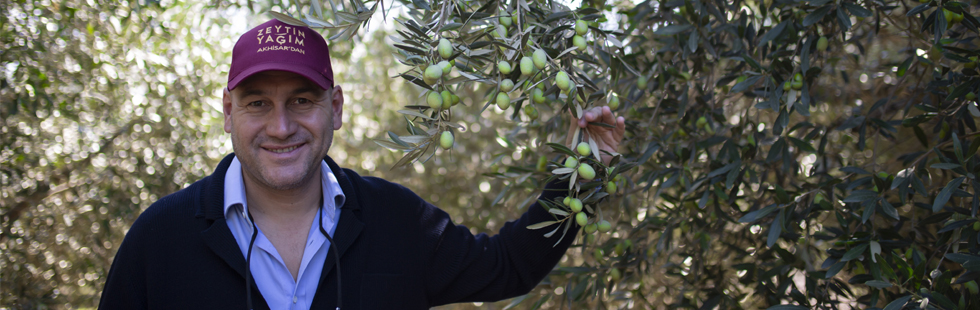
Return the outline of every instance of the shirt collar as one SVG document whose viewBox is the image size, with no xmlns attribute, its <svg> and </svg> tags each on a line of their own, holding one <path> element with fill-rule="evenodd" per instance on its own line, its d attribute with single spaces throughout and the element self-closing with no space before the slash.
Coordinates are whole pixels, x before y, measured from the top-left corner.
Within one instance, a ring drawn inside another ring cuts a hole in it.
<svg viewBox="0 0 980 310">
<path fill-rule="evenodd" d="M 224 188 L 224 214 L 227 219 L 230 212 L 238 212 L 237 208 L 231 208 L 237 205 L 241 205 L 244 219 L 250 222 L 247 212 L 247 200 L 245 194 L 245 190 L 241 164 L 236 155 L 233 159 L 225 175 Z M 334 210 L 339 208 L 344 205 L 346 198 L 336 177 L 325 161 L 321 161 L 321 188 L 324 197 L 333 197 L 333 199 L 323 199 L 323 210 Z M 323 215 L 335 221 L 334 216 L 335 212 L 323 212 Z"/>
</svg>

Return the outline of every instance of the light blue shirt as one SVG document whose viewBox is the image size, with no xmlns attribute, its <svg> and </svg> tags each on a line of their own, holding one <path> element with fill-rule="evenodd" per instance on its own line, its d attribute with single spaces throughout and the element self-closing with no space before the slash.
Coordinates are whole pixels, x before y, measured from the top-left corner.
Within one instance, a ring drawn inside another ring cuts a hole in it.
<svg viewBox="0 0 980 310">
<path fill-rule="evenodd" d="M 319 229 L 319 220 L 314 219 L 310 228 L 300 267 L 295 281 L 279 253 L 259 228 L 252 251 L 250 266 L 251 274 L 259 290 L 269 306 L 272 310 L 287 309 L 292 310 L 309 309 L 318 284 L 330 245 Z M 224 190 L 224 212 L 228 226 L 241 250 L 244 257 L 247 253 L 253 230 L 247 214 L 247 204 L 241 164 L 236 155 L 225 175 Z M 340 208 L 344 203 L 345 197 L 336 178 L 325 161 L 321 161 L 321 186 L 324 199 L 322 208 L 323 212 L 317 212 L 322 218 L 324 228 L 333 239 L 340 212 Z"/>
</svg>

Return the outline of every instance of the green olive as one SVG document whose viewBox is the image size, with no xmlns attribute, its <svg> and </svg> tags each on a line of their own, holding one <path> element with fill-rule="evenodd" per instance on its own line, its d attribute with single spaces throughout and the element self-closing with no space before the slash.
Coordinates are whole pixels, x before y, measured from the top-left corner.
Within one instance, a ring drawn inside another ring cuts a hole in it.
<svg viewBox="0 0 980 310">
<path fill-rule="evenodd" d="M 451 71 L 453 67 L 448 61 L 443 60 L 438 63 L 437 62 L 437 66 L 440 66 L 442 70 L 443 76 L 448 75 Z"/>
<path fill-rule="evenodd" d="M 501 109 L 502 110 L 507 110 L 510 106 L 510 100 L 509 96 L 505 93 L 503 92 L 499 92 L 496 97 L 496 101 L 497 107 Z"/>
<path fill-rule="evenodd" d="M 578 175 L 582 178 L 586 180 L 591 180 L 595 178 L 596 174 L 595 170 L 589 165 L 584 163 L 579 166 L 578 171 Z"/>
<path fill-rule="evenodd" d="M 577 165 L 578 167 L 578 161 L 576 158 L 569 156 L 571 157 L 566 158 L 564 165 L 567 168 L 576 168 Z"/>
<path fill-rule="evenodd" d="M 534 88 L 532 91 L 532 99 L 535 103 L 540 104 L 541 104 L 545 103 L 546 99 L 546 98 L 542 89 L 538 88 Z"/>
<path fill-rule="evenodd" d="M 581 36 L 585 35 L 588 31 L 588 24 L 584 20 L 578 19 L 580 20 L 576 20 L 574 28 L 577 35 Z"/>
<path fill-rule="evenodd" d="M 614 93 L 612 93 L 609 98 L 609 100 L 607 104 L 609 106 L 610 110 L 616 110 L 618 109 L 620 105 L 620 101 L 618 97 L 618 94 Z"/>
<path fill-rule="evenodd" d="M 522 76 L 528 76 L 533 73 L 534 65 L 533 60 L 529 57 L 522 57 L 520 61 L 520 65 L 521 73 Z"/>
<path fill-rule="evenodd" d="M 530 121 L 532 121 L 536 120 L 539 116 L 538 110 L 537 109 L 534 105 L 530 104 L 524 106 L 523 111 Z"/>
<path fill-rule="evenodd" d="M 499 20 L 500 24 L 506 26 L 504 27 L 508 27 L 511 26 L 513 22 L 512 17 L 504 15 L 498 17 L 498 22 Z"/>
<path fill-rule="evenodd" d="M 443 59 L 447 59 L 451 57 L 453 53 L 453 47 L 450 41 L 442 37 L 439 41 L 438 45 L 437 50 L 439 54 Z"/>
<path fill-rule="evenodd" d="M 440 146 L 444 149 L 448 150 L 449 149 L 453 146 L 454 142 L 454 137 L 451 132 L 447 131 L 443 131 L 440 137 Z"/>
<path fill-rule="evenodd" d="M 434 64 L 427 67 L 424 72 L 423 76 L 423 80 L 428 84 L 433 84 L 437 82 L 441 78 L 443 74 L 443 69 L 439 66 Z"/>
<path fill-rule="evenodd" d="M 503 60 L 498 62 L 498 69 L 500 73 L 505 74 L 503 75 L 509 74 L 512 72 L 512 68 L 509 62 Z"/>
<path fill-rule="evenodd" d="M 598 225 L 596 223 L 592 223 L 585 226 L 584 229 L 585 233 L 591 234 L 595 233 L 598 229 Z"/>
<path fill-rule="evenodd" d="M 544 156 L 540 156 L 536 164 L 536 170 L 540 172 L 546 171 L 545 170 L 547 166 L 547 158 Z"/>
<path fill-rule="evenodd" d="M 570 199 L 569 205 L 568 205 L 573 212 L 581 212 L 583 208 L 583 204 L 581 200 L 577 198 L 574 198 Z"/>
<path fill-rule="evenodd" d="M 679 128 L 676 133 L 677 136 L 683 138 L 684 138 L 688 137 L 688 133 L 682 128 Z"/>
<path fill-rule="evenodd" d="M 492 34 L 497 37 L 502 38 L 506 38 L 507 36 L 507 29 L 505 25 L 502 25 L 498 24 L 495 29 L 495 30 Z"/>
<path fill-rule="evenodd" d="M 583 212 L 579 212 L 575 214 L 575 219 L 579 226 L 586 226 L 588 219 L 587 215 Z"/>
<path fill-rule="evenodd" d="M 589 144 L 585 142 L 580 142 L 576 147 L 576 151 L 582 156 L 587 156 L 591 155 L 592 150 Z"/>
<path fill-rule="evenodd" d="M 556 75 L 555 80 L 555 84 L 561 89 L 566 91 L 570 89 L 570 79 L 567 73 L 563 71 L 559 71 Z"/>
<path fill-rule="evenodd" d="M 579 35 L 575 35 L 577 36 L 573 36 L 572 41 L 573 45 L 578 49 L 576 50 L 582 51 L 586 50 L 587 46 L 587 42 L 584 37 L 583 37 Z"/>
<path fill-rule="evenodd" d="M 603 232 L 609 232 L 611 229 L 611 223 L 606 220 L 600 220 L 598 224 L 598 231 Z"/>
<path fill-rule="evenodd" d="M 610 277 L 612 282 L 618 282 L 620 279 L 621 281 L 621 275 L 622 277 L 620 270 L 616 268 L 613 268 L 610 272 Z"/>
<path fill-rule="evenodd" d="M 510 92 L 514 87 L 514 82 L 509 79 L 504 79 L 500 84 L 500 90 L 504 92 Z"/>
<path fill-rule="evenodd" d="M 980 294 L 980 287 L 978 287 L 978 285 L 976 281 L 971 281 L 964 283 L 968 290 L 972 295 L 975 295 Z"/>
<path fill-rule="evenodd" d="M 546 68 L 547 62 L 547 56 L 546 52 L 542 49 L 536 49 L 532 54 L 532 60 L 534 65 L 537 69 L 542 70 Z"/>
<path fill-rule="evenodd" d="M 426 99 L 427 104 L 433 109 L 437 110 L 442 108 L 443 103 L 443 99 L 440 93 L 432 91 L 427 94 Z"/>
<path fill-rule="evenodd" d="M 828 47 L 829 43 L 827 37 L 823 36 L 821 36 L 818 40 L 816 44 L 816 48 L 820 51 L 826 51 Z"/>
<path fill-rule="evenodd" d="M 441 108 L 446 109 L 450 108 L 452 105 L 452 94 L 451 92 L 447 90 L 443 90 L 440 94 L 442 98 L 442 103 Z"/>
<path fill-rule="evenodd" d="M 801 90 L 803 86 L 803 82 L 801 81 L 793 81 L 791 84 L 791 88 L 795 90 Z"/>
</svg>

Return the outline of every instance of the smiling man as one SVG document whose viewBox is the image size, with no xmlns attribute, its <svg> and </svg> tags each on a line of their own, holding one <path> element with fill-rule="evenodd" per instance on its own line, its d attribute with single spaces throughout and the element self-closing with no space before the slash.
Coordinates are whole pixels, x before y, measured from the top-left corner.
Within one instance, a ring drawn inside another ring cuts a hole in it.
<svg viewBox="0 0 980 310">
<path fill-rule="evenodd" d="M 466 227 L 454 225 L 446 213 L 399 185 L 341 168 L 327 156 L 335 131 L 341 129 L 344 98 L 342 89 L 334 83 L 327 44 L 316 31 L 272 20 L 246 32 L 235 45 L 228 86 L 222 97 L 226 132 L 231 134 L 234 150 L 219 163 L 213 174 L 153 204 L 134 223 L 115 257 L 102 295 L 100 309 L 396 309 L 422 309 L 454 302 L 494 301 L 527 293 L 551 271 L 574 238 L 565 238 L 555 247 L 558 236 L 546 238 L 526 226 L 554 218 L 537 203 L 518 219 L 505 225 L 496 236 L 472 235 Z M 594 108 L 570 124 L 570 131 L 593 120 L 616 125 L 614 129 L 602 127 L 596 137 L 605 151 L 616 151 L 625 129 L 623 117 L 614 118 L 608 108 Z M 540 198 L 554 199 L 568 185 L 550 184 Z"/>
</svg>

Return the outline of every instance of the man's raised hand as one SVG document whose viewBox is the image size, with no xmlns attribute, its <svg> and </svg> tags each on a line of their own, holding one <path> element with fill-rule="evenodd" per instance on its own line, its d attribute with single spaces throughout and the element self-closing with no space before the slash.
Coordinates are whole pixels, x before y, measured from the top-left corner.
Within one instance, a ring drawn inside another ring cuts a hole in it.
<svg viewBox="0 0 980 310">
<path fill-rule="evenodd" d="M 572 116 L 566 140 L 566 145 L 573 149 L 579 141 L 588 142 L 590 137 L 594 139 L 595 143 L 599 150 L 595 150 L 595 154 L 604 151 L 613 154 L 618 154 L 618 148 L 620 143 L 624 137 L 625 129 L 625 118 L 621 116 L 615 118 L 612 112 L 608 106 L 596 107 L 583 111 L 582 118 L 577 118 Z M 605 154 L 599 155 L 605 165 L 609 165 L 612 157 Z M 589 123 L 602 123 L 610 125 L 610 127 Z M 581 132 L 578 136 L 575 132 L 581 128 Z"/>
</svg>

